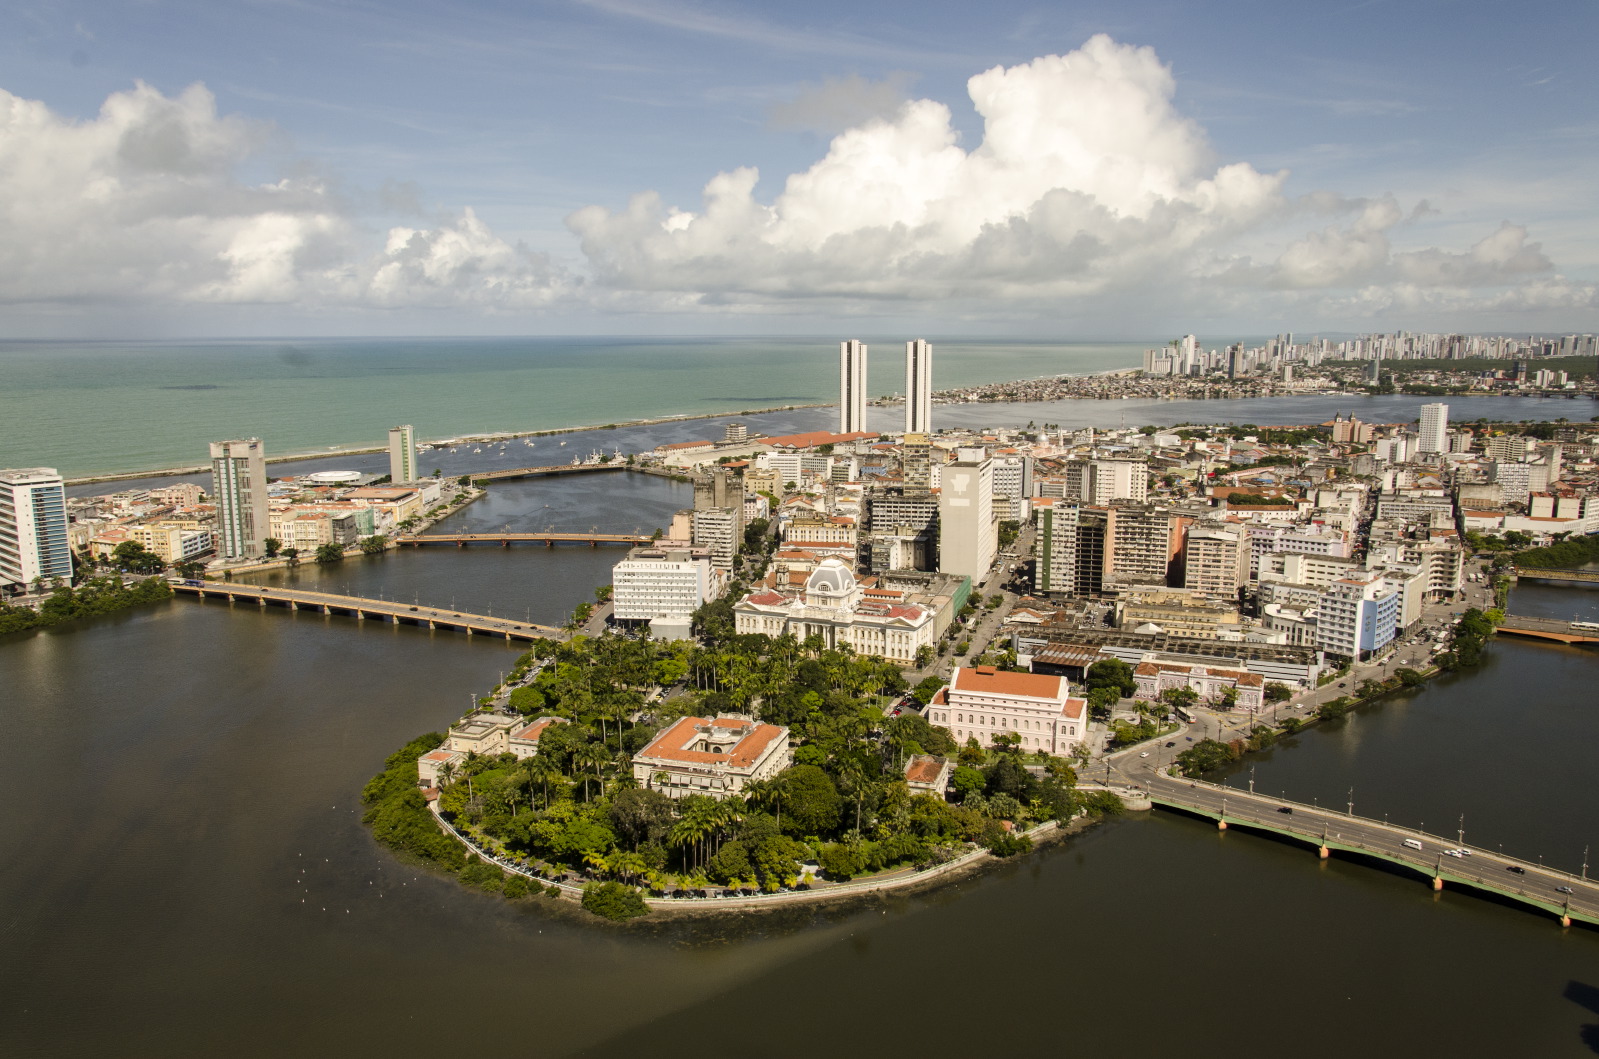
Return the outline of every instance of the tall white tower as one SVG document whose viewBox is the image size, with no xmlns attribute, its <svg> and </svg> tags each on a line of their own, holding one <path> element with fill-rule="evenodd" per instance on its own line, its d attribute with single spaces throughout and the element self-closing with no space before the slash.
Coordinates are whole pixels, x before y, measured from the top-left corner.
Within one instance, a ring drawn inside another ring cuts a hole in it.
<svg viewBox="0 0 1599 1059">
<path fill-rule="evenodd" d="M 213 475 L 213 489 L 218 525 L 217 552 L 224 559 L 255 557 L 264 554 L 268 527 L 267 485 L 263 442 L 257 438 L 210 443 Z"/>
<path fill-rule="evenodd" d="M 841 341 L 839 355 L 840 384 L 839 409 L 839 433 L 864 432 L 866 399 L 868 347 L 859 340 Z"/>
<path fill-rule="evenodd" d="M 390 428 L 388 434 L 390 476 L 393 483 L 413 482 L 418 480 L 414 434 L 414 429 L 410 424 Z"/>
<path fill-rule="evenodd" d="M 905 417 L 905 432 L 924 434 L 931 433 L 931 367 L 932 349 L 928 342 L 919 339 L 907 342 L 906 350 Z"/>
<path fill-rule="evenodd" d="M 1447 435 L 1448 417 L 1448 405 L 1444 403 L 1430 403 L 1422 406 L 1420 412 L 1420 426 L 1417 450 L 1420 453 L 1440 453 L 1449 451 Z"/>
<path fill-rule="evenodd" d="M 69 585 L 72 580 L 72 566 L 62 479 L 53 468 L 0 469 L 0 587 L 20 592 L 39 578 L 48 584 L 57 577 Z"/>
</svg>

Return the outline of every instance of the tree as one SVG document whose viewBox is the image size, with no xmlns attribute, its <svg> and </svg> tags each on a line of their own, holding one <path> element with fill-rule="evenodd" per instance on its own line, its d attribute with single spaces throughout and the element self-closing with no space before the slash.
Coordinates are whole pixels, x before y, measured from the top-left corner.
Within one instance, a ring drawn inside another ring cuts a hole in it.
<svg viewBox="0 0 1599 1059">
<path fill-rule="evenodd" d="M 1285 684 L 1277 682 L 1265 684 L 1264 693 L 1265 700 L 1270 703 L 1277 703 L 1289 700 L 1293 694 L 1292 689 Z"/>
<path fill-rule="evenodd" d="M 374 534 L 363 539 L 360 543 L 360 549 L 364 555 L 380 554 L 386 549 L 388 541 L 387 536 L 380 534 Z"/>
<path fill-rule="evenodd" d="M 1118 698 L 1136 695 L 1137 687 L 1132 667 L 1126 662 L 1115 658 L 1105 658 L 1090 666 L 1085 674 L 1085 686 L 1091 691 L 1097 688 L 1115 688 L 1118 693 Z"/>
<path fill-rule="evenodd" d="M 282 540 L 272 537 L 268 537 L 264 540 L 265 556 L 268 558 L 273 558 L 278 554 L 282 546 Z"/>
<path fill-rule="evenodd" d="M 640 891 L 613 881 L 599 883 L 590 883 L 584 887 L 582 905 L 588 911 L 604 918 L 619 921 L 646 915 L 649 911 Z"/>
<path fill-rule="evenodd" d="M 281 554 L 290 568 L 298 566 L 300 561 L 299 556 L 300 553 L 298 547 L 291 547 L 283 550 Z"/>
<path fill-rule="evenodd" d="M 804 835 L 819 835 L 829 833 L 837 827 L 841 811 L 842 798 L 830 776 L 816 765 L 796 765 L 785 771 L 782 776 L 786 791 L 788 814 L 784 830 L 790 833 Z"/>
<path fill-rule="evenodd" d="M 330 564 L 342 562 L 344 558 L 344 549 L 341 545 L 329 543 L 321 545 L 316 549 L 315 560 L 318 564 Z"/>
</svg>

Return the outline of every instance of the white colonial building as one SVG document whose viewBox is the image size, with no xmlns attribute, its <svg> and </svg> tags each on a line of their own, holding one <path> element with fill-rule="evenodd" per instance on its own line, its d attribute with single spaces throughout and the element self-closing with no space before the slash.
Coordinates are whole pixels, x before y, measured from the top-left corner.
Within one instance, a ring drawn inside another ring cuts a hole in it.
<svg viewBox="0 0 1599 1059">
<path fill-rule="evenodd" d="M 697 793 L 716 798 L 739 794 L 749 783 L 772 778 L 792 763 L 788 728 L 735 717 L 688 717 L 682 718 L 662 732 L 632 758 L 635 781 L 642 787 L 655 789 L 675 799 Z"/>
<path fill-rule="evenodd" d="M 1195 692 L 1201 702 L 1213 705 L 1221 703 L 1225 690 L 1232 689 L 1238 694 L 1233 708 L 1258 713 L 1264 706 L 1264 679 L 1261 674 L 1239 669 L 1190 664 L 1143 661 L 1134 668 L 1134 676 L 1138 698 L 1156 700 L 1161 693 L 1172 689 L 1187 688 Z"/>
<path fill-rule="evenodd" d="M 931 724 L 944 727 L 961 743 L 974 737 L 980 746 L 990 746 L 996 735 L 1013 733 L 1021 737 L 1020 750 L 1031 753 L 1069 754 L 1073 747 L 1084 739 L 1087 721 L 1085 700 L 1069 696 L 1069 682 L 1063 677 L 997 670 L 988 666 L 955 669 L 951 684 L 939 691 L 929 705 L 926 717 Z"/>
<path fill-rule="evenodd" d="M 655 639 L 685 639 L 689 637 L 692 615 L 703 604 L 720 596 L 726 590 L 727 572 L 714 567 L 709 549 L 675 546 L 653 546 L 636 548 L 612 568 L 614 617 L 620 621 L 646 621 Z"/>
<path fill-rule="evenodd" d="M 919 648 L 935 643 L 934 610 L 907 601 L 901 592 L 863 587 L 847 564 L 837 559 L 825 559 L 814 567 L 798 594 L 787 594 L 771 589 L 751 593 L 734 606 L 738 634 L 764 634 L 774 637 L 790 634 L 801 640 L 818 635 L 829 650 L 848 644 L 855 652 L 904 663 L 912 663 Z"/>
</svg>

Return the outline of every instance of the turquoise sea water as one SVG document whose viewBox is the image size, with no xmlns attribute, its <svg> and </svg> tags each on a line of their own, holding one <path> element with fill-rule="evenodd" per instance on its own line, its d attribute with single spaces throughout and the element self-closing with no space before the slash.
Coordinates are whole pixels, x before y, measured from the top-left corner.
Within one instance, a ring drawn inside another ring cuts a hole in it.
<svg viewBox="0 0 1599 1059">
<path fill-rule="evenodd" d="M 209 440 L 260 435 L 272 456 L 385 443 L 388 426 L 414 423 L 420 440 L 470 433 L 543 430 L 679 414 L 737 413 L 745 409 L 836 400 L 838 338 L 770 339 L 431 338 L 351 340 L 301 339 L 170 343 L 0 342 L 0 466 L 51 466 L 68 477 L 204 463 Z M 934 384 L 937 388 L 1137 366 L 1144 344 L 937 341 Z M 872 394 L 897 394 L 903 389 L 903 340 L 869 340 Z"/>
</svg>

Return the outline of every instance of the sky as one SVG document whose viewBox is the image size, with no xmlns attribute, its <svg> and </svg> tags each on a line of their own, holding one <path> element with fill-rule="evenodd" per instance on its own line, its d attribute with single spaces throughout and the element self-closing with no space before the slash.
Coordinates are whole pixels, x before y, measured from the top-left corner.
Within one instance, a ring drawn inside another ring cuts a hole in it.
<svg viewBox="0 0 1599 1059">
<path fill-rule="evenodd" d="M 0 337 L 152 337 L 304 335 L 909 333 L 1084 340 L 1212 333 L 1428 331 L 1559 333 L 1599 331 L 1599 92 L 1589 69 L 1599 26 L 1596 1 L 1327 0 L 1315 5 L 1247 1 L 732 3 L 721 0 L 593 0 L 505 3 L 399 0 L 0 0 Z"/>
</svg>

